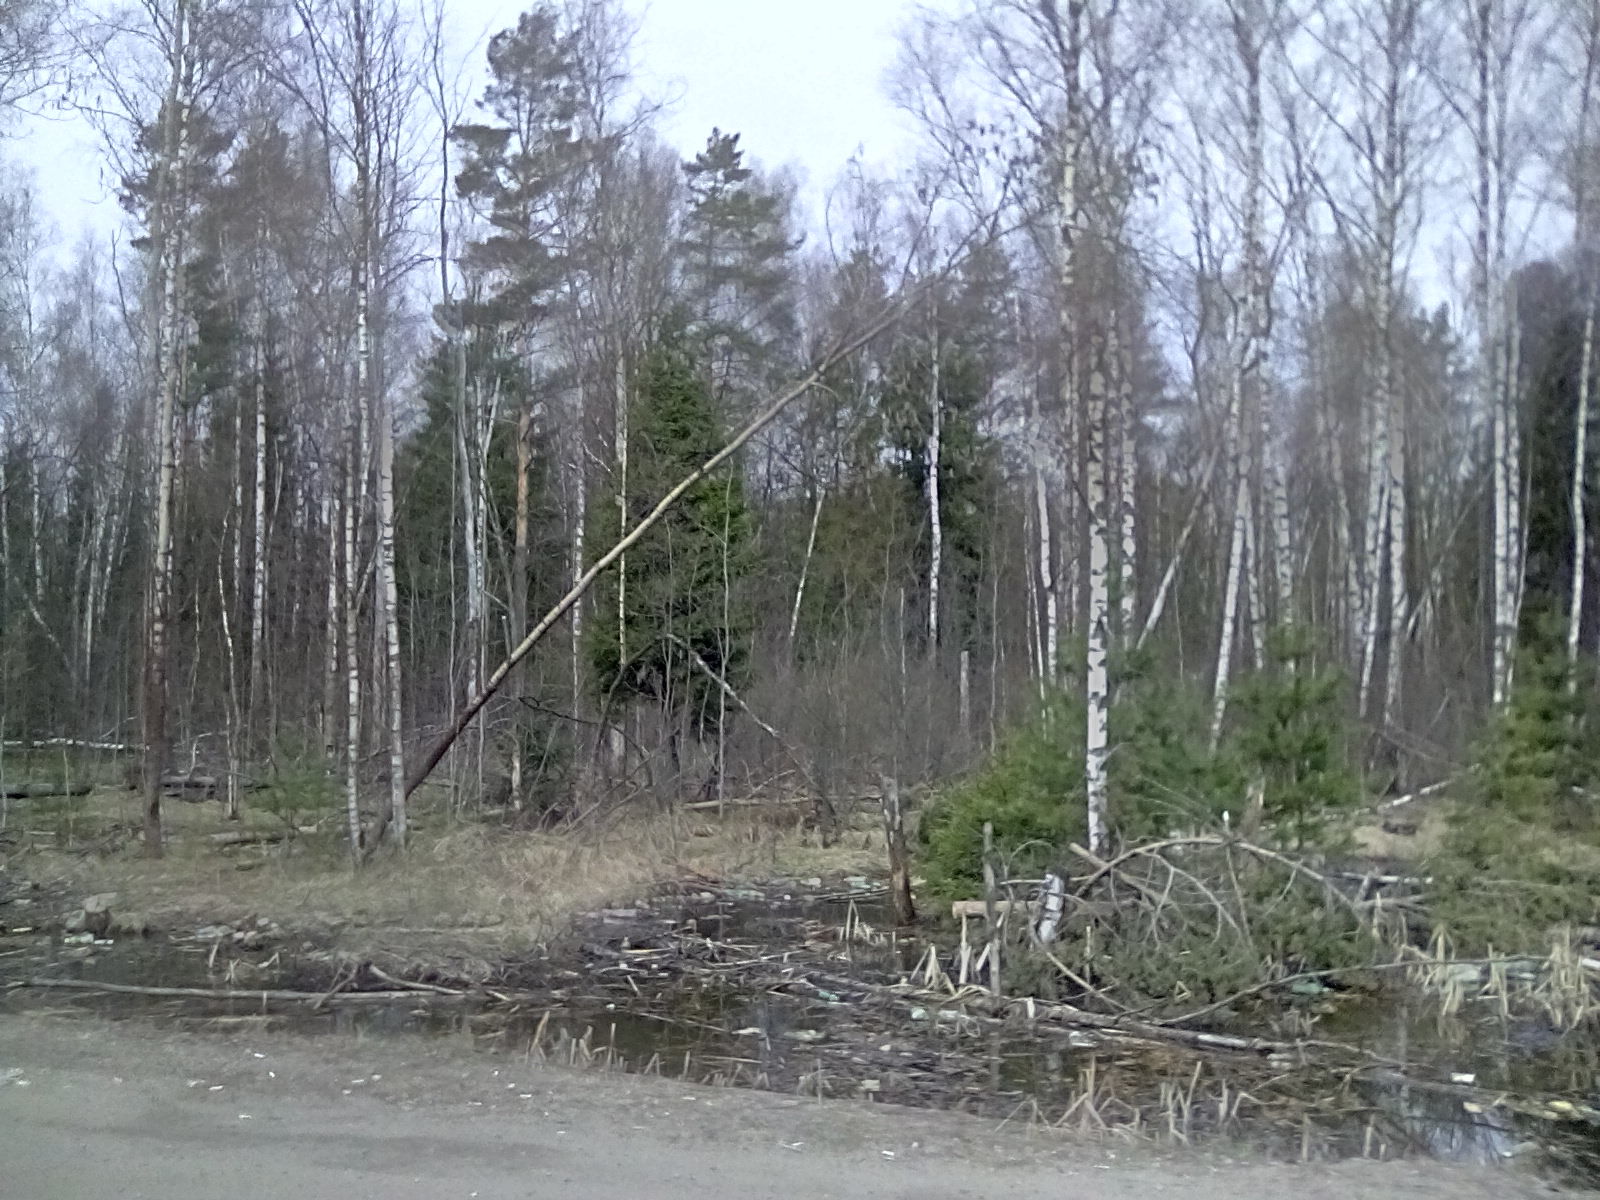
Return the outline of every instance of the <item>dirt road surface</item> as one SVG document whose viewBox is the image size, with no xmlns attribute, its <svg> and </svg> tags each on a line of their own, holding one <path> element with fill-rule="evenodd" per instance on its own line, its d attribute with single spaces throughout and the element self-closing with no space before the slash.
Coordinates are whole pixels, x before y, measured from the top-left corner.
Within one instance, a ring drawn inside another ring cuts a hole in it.
<svg viewBox="0 0 1600 1200">
<path fill-rule="evenodd" d="M 1000 1197 L 1010 1200 L 1137 1200 L 1168 1195 L 1193 1200 L 1336 1200 L 1356 1196 L 1419 1200 L 1502 1200 L 1548 1194 L 1545 1187 L 1515 1170 L 1453 1168 L 1430 1162 L 1266 1165 L 1239 1155 L 1161 1152 L 1124 1143 L 1099 1143 L 968 1118 L 839 1101 L 827 1102 L 529 1064 L 513 1055 L 478 1053 L 466 1039 L 294 1037 L 252 1029 L 171 1031 L 140 1022 L 33 1013 L 0 1015 L 0 1196 L 7 1200 L 279 1200 L 804 1200 L 947 1200 Z"/>
</svg>

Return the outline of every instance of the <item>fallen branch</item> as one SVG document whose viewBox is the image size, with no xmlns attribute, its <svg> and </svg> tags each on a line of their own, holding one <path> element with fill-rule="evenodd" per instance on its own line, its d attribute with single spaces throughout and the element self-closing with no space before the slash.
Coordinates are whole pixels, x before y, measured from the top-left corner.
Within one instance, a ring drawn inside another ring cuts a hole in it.
<svg viewBox="0 0 1600 1200">
<path fill-rule="evenodd" d="M 453 997 L 461 997 L 466 994 L 460 990 L 422 982 L 407 980 L 390 975 L 368 961 L 366 968 L 376 978 L 395 987 L 411 991 Z"/>
<path fill-rule="evenodd" d="M 92 789 L 89 783 L 35 783 L 33 784 L 14 784 L 0 785 L 0 798 L 11 800 L 37 799 L 55 797 L 74 797 L 88 795 Z"/>
<path fill-rule="evenodd" d="M 1439 793 L 1449 788 L 1456 780 L 1452 778 L 1447 778 L 1391 800 L 1386 801 L 1379 806 L 1380 811 L 1386 811 L 1401 807 Z"/>
<path fill-rule="evenodd" d="M 206 835 L 206 841 L 213 845 L 221 847 L 239 845 L 274 844 L 286 840 L 289 835 L 287 831 L 265 831 L 253 832 L 240 831 L 217 833 Z"/>
<path fill-rule="evenodd" d="M 52 749 L 73 749 L 114 753 L 136 753 L 144 751 L 142 745 L 118 742 L 93 740 L 59 736 L 44 739 L 0 741 L 0 751 L 34 751 Z"/>
<path fill-rule="evenodd" d="M 417 1000 L 416 990 L 312 992 L 278 989 L 259 990 L 145 986 L 80 979 L 32 978 L 10 984 L 8 988 L 60 989 L 136 995 L 159 998 L 193 999 L 263 1003 L 359 1004 L 364 1003 L 382 1004 Z M 443 993 L 442 998 L 461 1000 L 470 999 L 465 993 Z"/>
</svg>

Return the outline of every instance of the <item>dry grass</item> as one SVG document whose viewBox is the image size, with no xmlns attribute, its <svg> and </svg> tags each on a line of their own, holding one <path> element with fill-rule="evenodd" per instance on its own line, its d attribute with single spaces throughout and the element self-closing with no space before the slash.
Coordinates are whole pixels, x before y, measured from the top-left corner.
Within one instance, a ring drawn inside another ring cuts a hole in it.
<svg viewBox="0 0 1600 1200">
<path fill-rule="evenodd" d="M 866 828 L 847 833 L 840 844 L 826 849 L 788 818 L 776 822 L 755 810 L 739 809 L 723 819 L 666 814 L 628 816 L 596 831 L 521 832 L 424 811 L 407 854 L 384 856 L 359 871 L 352 868 L 331 820 L 325 832 L 299 836 L 287 843 L 219 848 L 209 834 L 282 830 L 283 824 L 265 813 L 248 814 L 244 826 L 222 822 L 218 805 L 168 805 L 168 854 L 157 862 L 142 857 L 132 837 L 131 802 L 125 793 L 107 793 L 79 803 L 68 819 L 58 814 L 53 828 L 23 830 L 12 868 L 30 878 L 67 887 L 77 894 L 115 890 L 123 910 L 140 912 L 160 928 L 264 916 L 289 930 L 339 930 L 342 947 L 443 937 L 472 943 L 485 953 L 547 943 L 569 929 L 573 917 L 596 908 L 629 904 L 657 886 L 684 879 L 743 880 L 881 870 L 881 838 Z"/>
</svg>

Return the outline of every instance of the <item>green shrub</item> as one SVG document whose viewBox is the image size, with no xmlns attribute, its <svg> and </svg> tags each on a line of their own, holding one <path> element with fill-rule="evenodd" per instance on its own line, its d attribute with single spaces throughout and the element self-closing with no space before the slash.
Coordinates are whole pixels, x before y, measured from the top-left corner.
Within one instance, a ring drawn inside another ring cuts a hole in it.
<svg viewBox="0 0 1600 1200">
<path fill-rule="evenodd" d="M 1343 675 L 1317 665 L 1311 639 L 1300 630 L 1276 630 L 1269 645 L 1272 668 L 1244 679 L 1235 696 L 1235 723 L 1229 746 L 1245 774 L 1262 786 L 1262 809 L 1267 825 L 1295 849 L 1326 843 L 1362 800 L 1359 776 L 1351 767 Z"/>
<path fill-rule="evenodd" d="M 1117 694 L 1110 714 L 1109 817 L 1114 838 L 1131 842 L 1217 827 L 1225 811 L 1239 818 L 1247 805 L 1251 779 L 1261 781 L 1266 822 L 1296 847 L 1326 839 L 1360 800 L 1359 782 L 1347 763 L 1347 730 L 1339 676 L 1315 667 L 1305 639 L 1287 634 L 1274 639 L 1274 669 L 1243 680 L 1236 691 L 1231 732 L 1218 753 L 1209 751 L 1210 698 L 1197 687 L 1150 670 L 1141 655 L 1119 662 Z M 1081 703 L 1059 696 L 1010 736 L 983 767 L 939 796 L 923 818 L 921 868 L 930 888 L 938 895 L 971 896 L 982 886 L 982 825 L 992 823 L 1001 864 L 1013 877 L 1034 877 L 1059 860 L 1067 844 L 1085 834 L 1084 713 Z"/>
<path fill-rule="evenodd" d="M 1083 718 L 1081 709 L 1059 698 L 1014 732 L 981 769 L 937 798 L 920 822 L 921 870 L 932 893 L 947 897 L 973 896 L 981 893 L 983 826 L 993 823 L 996 852 L 1005 870 L 1014 877 L 1037 876 L 1057 860 L 1065 845 L 1084 836 Z"/>
<path fill-rule="evenodd" d="M 1571 687 L 1564 649 L 1555 637 L 1537 637 L 1519 658 L 1513 695 L 1505 711 L 1493 721 L 1477 753 L 1475 767 L 1453 813 L 1443 852 L 1430 866 L 1435 879 L 1434 915 L 1465 953 L 1547 948 L 1550 928 L 1563 924 L 1585 925 L 1600 922 L 1600 829 L 1595 800 L 1600 764 L 1600 739 L 1587 711 L 1593 682 L 1580 679 Z"/>
<path fill-rule="evenodd" d="M 249 806 L 272 814 L 291 826 L 328 817 L 339 809 L 343 802 L 334 765 L 319 749 L 293 744 L 280 744 L 271 757 L 271 768 L 262 784 L 249 799 Z"/>
</svg>

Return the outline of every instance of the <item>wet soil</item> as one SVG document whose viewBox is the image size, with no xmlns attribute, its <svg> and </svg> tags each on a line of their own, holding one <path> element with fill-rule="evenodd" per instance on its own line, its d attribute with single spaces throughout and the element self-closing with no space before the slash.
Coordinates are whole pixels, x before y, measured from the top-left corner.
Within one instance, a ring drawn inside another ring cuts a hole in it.
<svg viewBox="0 0 1600 1200">
<path fill-rule="evenodd" d="M 12 987 L 0 994 L 0 1011 L 66 1007 L 113 1019 L 142 1016 L 170 1028 L 244 1028 L 307 1036 L 427 1035 L 511 1062 L 554 1062 L 670 1079 L 973 1113 L 1006 1125 L 1116 1134 L 1179 1145 L 1242 1143 L 1283 1159 L 1431 1157 L 1472 1164 L 1535 1159 L 1565 1178 L 1600 1180 L 1600 1057 L 1593 1042 L 1475 1012 L 1445 1023 L 1390 996 L 1315 994 L 1292 1007 L 1246 1014 L 1256 1031 L 1282 1041 L 1308 1037 L 1354 1048 L 1339 1055 L 1204 1051 L 1038 1022 L 998 1022 L 949 993 L 888 990 L 916 975 L 931 943 L 887 929 L 880 894 L 868 880 L 780 880 L 760 888 L 688 889 L 586 916 L 564 946 L 494 963 L 468 982 L 435 965 L 346 960 L 319 934 L 290 933 L 263 922 L 175 931 L 147 938 L 72 936 L 20 922 L 15 907 L 0 911 L 0 985 L 41 978 L 233 991 L 231 999 L 172 998 Z M 266 1004 L 249 993 L 267 988 L 331 996 L 328 1004 Z M 353 989 L 395 990 L 397 984 L 425 990 L 383 1003 L 340 1003 Z"/>
</svg>

